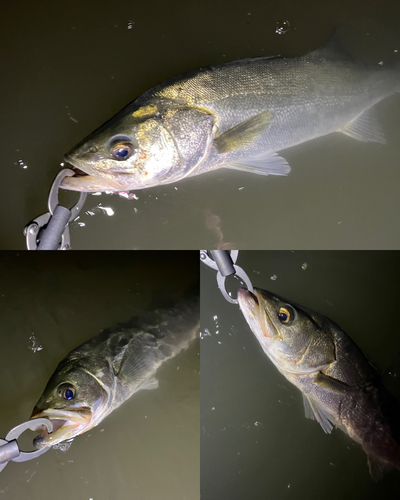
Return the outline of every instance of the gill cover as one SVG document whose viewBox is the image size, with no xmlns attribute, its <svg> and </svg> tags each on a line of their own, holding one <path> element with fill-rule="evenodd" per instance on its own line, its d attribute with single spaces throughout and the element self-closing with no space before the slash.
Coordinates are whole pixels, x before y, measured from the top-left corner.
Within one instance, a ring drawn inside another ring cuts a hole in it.
<svg viewBox="0 0 400 500">
<path fill-rule="evenodd" d="M 76 175 L 65 179 L 62 185 L 64 189 L 88 191 L 118 191 L 143 188 L 176 181 L 193 173 L 209 152 L 216 132 L 215 117 L 204 110 L 188 107 L 173 106 L 169 103 L 162 102 L 157 104 L 143 106 L 128 114 L 124 109 L 124 116 L 118 115 L 100 128 L 70 151 L 64 158 L 76 168 Z"/>
</svg>

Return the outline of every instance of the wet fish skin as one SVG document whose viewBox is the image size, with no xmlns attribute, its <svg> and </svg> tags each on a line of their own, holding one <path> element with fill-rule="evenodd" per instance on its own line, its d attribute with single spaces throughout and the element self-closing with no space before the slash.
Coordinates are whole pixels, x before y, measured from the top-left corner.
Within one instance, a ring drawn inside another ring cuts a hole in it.
<svg viewBox="0 0 400 500">
<path fill-rule="evenodd" d="M 144 188 L 172 182 L 220 168 L 232 168 L 264 175 L 286 175 L 290 170 L 289 164 L 277 152 L 315 138 L 337 131 L 363 141 L 386 142 L 382 130 L 368 110 L 375 104 L 400 89 L 400 66 L 389 68 L 359 63 L 337 48 L 337 43 L 334 39 L 327 46 L 300 57 L 287 58 L 269 57 L 242 60 L 188 72 L 161 83 L 138 98 L 76 146 L 66 156 L 66 161 L 87 174 L 64 178 L 62 188 L 80 191 L 120 191 Z M 113 155 L 115 143 L 129 143 L 129 157 L 116 159 Z"/>
<path fill-rule="evenodd" d="M 400 404 L 386 391 L 376 370 L 356 345 L 339 326 L 326 317 L 276 295 L 261 289 L 255 289 L 254 295 L 242 288 L 238 294 L 240 308 L 248 324 L 265 352 L 281 373 L 302 392 L 306 417 L 317 420 L 325 432 L 330 433 L 334 425 L 347 432 L 352 439 L 361 444 L 368 456 L 369 469 L 372 477 L 378 480 L 386 468 L 395 467 L 400 468 Z M 293 319 L 289 324 L 284 324 L 278 314 L 287 309 Z"/>
<path fill-rule="evenodd" d="M 122 325 L 112 330 L 107 329 L 70 352 L 59 364 L 47 384 L 33 411 L 31 418 L 48 417 L 56 427 L 50 435 L 43 428 L 34 443 L 37 448 L 56 444 L 81 434 L 97 425 L 108 415 L 139 390 L 156 388 L 159 384 L 154 375 L 161 364 L 189 346 L 199 333 L 199 298 L 195 297 L 178 303 L 170 308 L 156 309 L 130 321 L 128 325 Z M 68 390 L 74 393 L 71 399 L 64 398 L 71 395 Z"/>
</svg>

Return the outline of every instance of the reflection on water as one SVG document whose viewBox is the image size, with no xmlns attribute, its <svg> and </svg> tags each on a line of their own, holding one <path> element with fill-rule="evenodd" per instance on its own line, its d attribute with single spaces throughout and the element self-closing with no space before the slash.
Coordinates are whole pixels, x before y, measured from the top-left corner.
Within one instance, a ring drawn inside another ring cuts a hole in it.
<svg viewBox="0 0 400 500">
<path fill-rule="evenodd" d="M 317 423 L 305 418 L 301 394 L 276 369 L 264 353 L 237 307 L 225 301 L 216 286 L 215 272 L 203 265 L 201 271 L 201 360 L 202 368 L 201 403 L 201 480 L 202 499 L 215 500 L 222 498 L 261 500 L 267 498 L 316 498 L 322 495 L 328 500 L 340 497 L 356 499 L 392 498 L 399 479 L 399 471 L 390 472 L 377 484 L 369 476 L 366 455 L 360 446 L 338 429 L 327 436 Z M 400 276 L 400 254 L 385 252 L 241 252 L 237 262 L 251 277 L 253 285 L 264 288 L 324 314 L 341 326 L 363 351 L 382 370 L 385 383 L 394 395 L 400 397 L 400 387 L 395 376 L 400 371 L 400 341 L 396 330 L 388 327 L 383 311 L 395 310 L 399 297 L 397 282 Z M 278 276 L 274 282 L 270 276 Z"/>
<path fill-rule="evenodd" d="M 3 355 L 1 370 L 1 436 L 5 435 L 9 429 L 28 418 L 47 381 L 58 363 L 68 352 L 104 329 L 126 321 L 143 310 L 147 311 L 155 299 L 179 299 L 187 288 L 195 287 L 198 277 L 198 252 L 146 253 L 138 252 L 120 253 L 49 253 L 0 254 L 1 289 L 0 312 L 2 323 L 0 349 Z M 35 460 L 24 463 L 9 463 L 1 473 L 0 498 L 18 500 L 22 498 L 59 499 L 81 498 L 88 499 L 175 498 L 199 499 L 199 344 L 196 340 L 189 348 L 161 366 L 156 375 L 160 385 L 157 390 L 140 391 L 93 429 L 69 443 L 64 443 Z"/>
</svg>

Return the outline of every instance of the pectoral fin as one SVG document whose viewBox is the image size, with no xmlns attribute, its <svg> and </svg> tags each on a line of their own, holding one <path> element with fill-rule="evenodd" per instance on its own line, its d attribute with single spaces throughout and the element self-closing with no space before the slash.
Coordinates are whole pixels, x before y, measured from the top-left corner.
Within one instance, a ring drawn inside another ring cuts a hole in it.
<svg viewBox="0 0 400 500">
<path fill-rule="evenodd" d="M 247 120 L 242 122 L 225 132 L 214 140 L 215 147 L 219 153 L 225 153 L 238 150 L 246 147 L 252 144 L 254 140 L 266 131 L 270 125 L 272 118 L 272 113 L 269 111 L 265 111 Z"/>
<path fill-rule="evenodd" d="M 325 433 L 331 433 L 333 426 L 330 420 L 330 416 L 329 415 L 324 408 L 313 399 L 303 394 L 303 400 L 305 412 L 305 416 L 310 419 L 315 420 L 320 424 Z"/>
<path fill-rule="evenodd" d="M 134 352 L 130 355 L 126 356 L 122 363 L 119 371 L 117 375 L 120 380 L 124 383 L 125 381 L 129 383 L 133 380 L 141 378 L 143 373 L 146 371 L 151 362 L 151 358 L 149 357 L 143 352 L 138 351 L 137 353 Z"/>
<path fill-rule="evenodd" d="M 367 110 L 347 124 L 347 125 L 338 131 L 357 140 L 368 142 L 377 142 L 383 144 L 387 143 L 385 137 L 380 125 L 377 121 L 371 114 L 368 109 Z"/>
<path fill-rule="evenodd" d="M 288 175 L 291 169 L 286 160 L 282 157 L 275 153 L 264 156 L 259 156 L 255 158 L 244 159 L 239 162 L 236 162 L 226 165 L 225 168 L 233 169 L 260 175 Z"/>
<path fill-rule="evenodd" d="M 320 387 L 334 393 L 342 394 L 346 394 L 355 390 L 350 386 L 345 383 L 340 381 L 321 372 L 319 372 L 314 379 L 314 383 Z"/>
</svg>

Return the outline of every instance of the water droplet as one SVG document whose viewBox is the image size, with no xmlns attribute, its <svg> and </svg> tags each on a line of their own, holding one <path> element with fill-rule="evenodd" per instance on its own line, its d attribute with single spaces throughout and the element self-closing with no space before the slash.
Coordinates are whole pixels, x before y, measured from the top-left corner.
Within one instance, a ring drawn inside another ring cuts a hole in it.
<svg viewBox="0 0 400 500">
<path fill-rule="evenodd" d="M 308 268 L 308 264 L 307 263 L 303 263 L 301 267 L 304 271 L 305 270 Z"/>
<path fill-rule="evenodd" d="M 40 351 L 44 349 L 43 348 L 41 344 L 39 342 L 37 338 L 33 332 L 32 331 L 32 335 L 29 337 L 30 345 L 27 347 L 35 353 Z"/>
<path fill-rule="evenodd" d="M 275 29 L 275 33 L 279 35 L 283 35 L 287 33 L 290 29 L 290 24 L 288 20 L 284 20 L 282 21 L 278 21 L 277 24 L 277 28 Z"/>
<path fill-rule="evenodd" d="M 17 165 L 23 169 L 27 169 L 28 167 L 26 163 L 21 159 L 17 159 L 19 160 L 15 163 Z"/>
<path fill-rule="evenodd" d="M 273 275 L 269 278 L 274 281 L 277 280 L 277 275 Z"/>
<path fill-rule="evenodd" d="M 135 23 L 131 21 L 129 21 L 128 24 L 128 26 L 127 26 L 129 30 L 133 28 L 133 26 Z"/>
<path fill-rule="evenodd" d="M 72 444 L 72 440 L 71 440 L 69 441 L 68 441 L 56 444 L 57 445 L 53 445 L 53 448 L 56 449 L 61 450 L 59 451 L 66 452 L 70 448 Z"/>
</svg>

